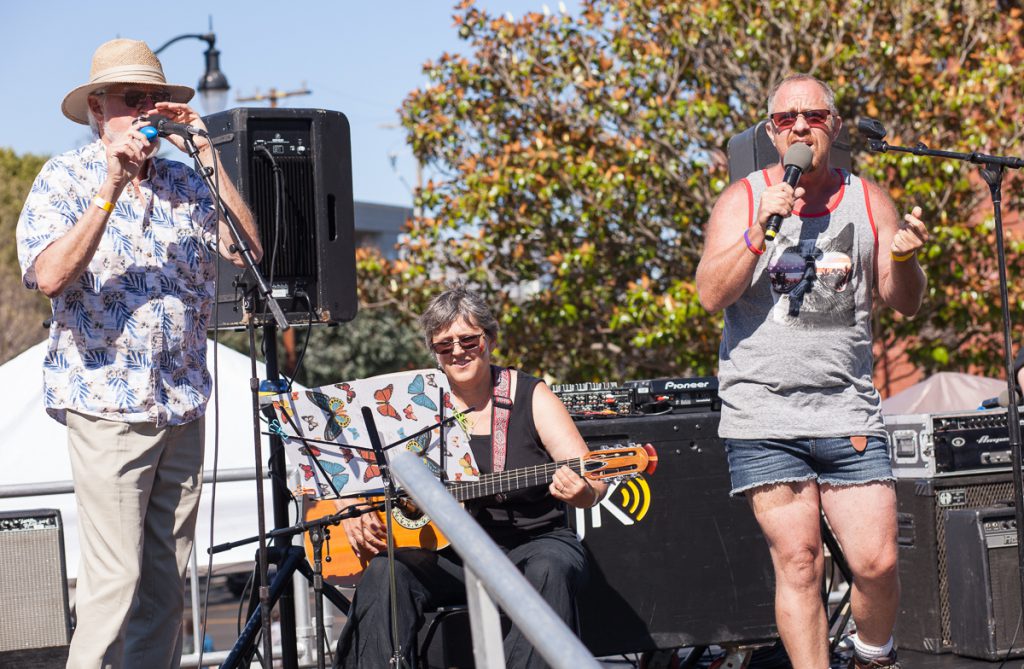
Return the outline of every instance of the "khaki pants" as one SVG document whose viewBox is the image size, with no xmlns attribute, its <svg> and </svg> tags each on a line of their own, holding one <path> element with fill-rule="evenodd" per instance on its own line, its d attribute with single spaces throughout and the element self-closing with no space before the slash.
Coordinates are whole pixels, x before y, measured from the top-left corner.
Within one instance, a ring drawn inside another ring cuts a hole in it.
<svg viewBox="0 0 1024 669">
<path fill-rule="evenodd" d="M 185 573 L 193 539 L 202 479 L 204 420 L 157 429 L 151 424 L 129 424 L 68 412 L 69 446 L 77 502 L 80 542 L 80 559 L 76 595 L 77 622 L 67 665 L 68 669 L 128 668 L 160 669 L 180 666 Z"/>
</svg>

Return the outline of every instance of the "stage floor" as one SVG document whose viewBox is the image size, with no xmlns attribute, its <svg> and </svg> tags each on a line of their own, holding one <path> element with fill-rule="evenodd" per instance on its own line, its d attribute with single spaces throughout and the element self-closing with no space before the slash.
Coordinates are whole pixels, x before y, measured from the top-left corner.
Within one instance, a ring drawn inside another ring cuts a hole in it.
<svg viewBox="0 0 1024 669">
<path fill-rule="evenodd" d="M 899 658 L 905 669 L 996 669 L 1001 665 L 1000 661 L 986 661 L 962 657 L 951 654 L 936 655 L 917 652 L 909 650 L 899 650 Z M 1024 658 L 1016 658 L 1007 661 L 1002 665 L 1003 669 L 1024 669 Z"/>
</svg>

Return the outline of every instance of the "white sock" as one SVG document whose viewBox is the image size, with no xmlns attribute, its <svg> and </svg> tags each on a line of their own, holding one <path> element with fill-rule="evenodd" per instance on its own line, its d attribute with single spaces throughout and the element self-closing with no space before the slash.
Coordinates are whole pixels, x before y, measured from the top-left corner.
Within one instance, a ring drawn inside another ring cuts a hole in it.
<svg viewBox="0 0 1024 669">
<path fill-rule="evenodd" d="M 878 658 L 887 656 L 893 648 L 893 639 L 891 636 L 885 644 L 881 646 L 872 646 L 862 641 L 858 634 L 854 634 L 853 639 L 855 652 L 862 660 L 872 660 Z"/>
</svg>

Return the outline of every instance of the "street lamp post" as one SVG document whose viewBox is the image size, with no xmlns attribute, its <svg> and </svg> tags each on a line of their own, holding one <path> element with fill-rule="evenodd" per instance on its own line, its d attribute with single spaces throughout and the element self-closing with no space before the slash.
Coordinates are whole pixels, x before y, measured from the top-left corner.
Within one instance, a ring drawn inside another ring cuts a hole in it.
<svg viewBox="0 0 1024 669">
<path fill-rule="evenodd" d="M 198 39 L 206 42 L 208 46 L 205 52 L 205 70 L 196 87 L 202 100 L 204 111 L 208 114 L 223 111 L 227 105 L 229 85 L 226 77 L 220 69 L 219 59 L 220 51 L 215 47 L 216 37 L 212 31 L 205 34 L 184 34 L 173 38 L 154 51 L 157 55 L 174 43 L 184 39 Z"/>
</svg>

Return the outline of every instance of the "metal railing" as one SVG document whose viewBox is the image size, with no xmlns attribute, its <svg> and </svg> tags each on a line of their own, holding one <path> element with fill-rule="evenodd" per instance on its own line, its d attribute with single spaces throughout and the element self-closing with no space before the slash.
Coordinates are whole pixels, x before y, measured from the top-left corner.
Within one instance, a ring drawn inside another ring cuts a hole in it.
<svg viewBox="0 0 1024 669">
<path fill-rule="evenodd" d="M 69 494 L 74 493 L 73 480 L 0 485 L 0 499 L 7 498 Z M 213 469 L 204 471 L 204 485 L 217 482 L 229 482 L 254 480 L 256 473 L 255 468 L 235 468 L 220 470 L 215 477 Z M 265 472 L 264 478 L 269 478 L 269 472 Z"/>
<path fill-rule="evenodd" d="M 296 608 L 296 621 L 297 633 L 299 667 L 316 667 L 316 651 L 312 633 L 313 627 L 307 602 L 309 589 L 307 582 L 301 575 L 297 575 L 294 581 Z M 74 493 L 73 480 L 0 485 L 0 499 L 70 494 Z M 202 638 L 199 613 L 198 557 L 194 549 L 190 557 L 189 588 L 192 595 L 191 603 L 194 641 Z M 204 471 L 204 487 L 213 483 L 252 481 L 256 475 L 255 468 L 220 469 L 215 477 L 213 469 Z M 203 653 L 203 667 L 218 666 L 227 656 L 230 651 L 214 651 Z M 181 667 L 199 667 L 199 653 L 195 652 L 181 657 Z M 274 656 L 279 657 L 280 647 L 275 645 Z M 269 471 L 264 469 L 264 478 L 269 479 Z"/>
<path fill-rule="evenodd" d="M 403 449 L 395 449 L 389 460 L 395 477 L 423 511 L 429 515 L 462 558 L 467 572 L 466 584 L 476 666 L 482 669 L 501 668 L 505 666 L 498 618 L 491 597 L 496 602 L 548 663 L 557 669 L 600 668 L 599 664 L 563 621 L 554 612 L 495 543 L 425 467 L 417 456 Z"/>
</svg>

